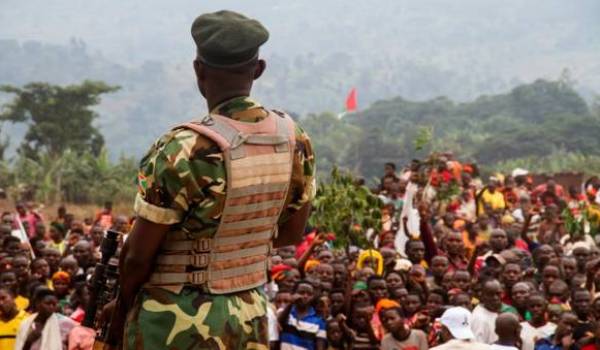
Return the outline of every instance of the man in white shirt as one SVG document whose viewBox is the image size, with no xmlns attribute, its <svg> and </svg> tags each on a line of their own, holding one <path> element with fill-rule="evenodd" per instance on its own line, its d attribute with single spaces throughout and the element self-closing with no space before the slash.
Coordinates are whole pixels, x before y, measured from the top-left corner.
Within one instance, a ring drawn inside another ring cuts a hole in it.
<svg viewBox="0 0 600 350">
<path fill-rule="evenodd" d="M 481 298 L 481 302 L 473 311 L 473 319 L 472 330 L 477 341 L 487 344 L 492 344 L 498 340 L 498 336 L 495 332 L 495 325 L 496 319 L 501 309 L 502 305 L 501 296 L 502 298 L 502 285 L 496 280 L 489 280 L 483 284 Z"/>
<path fill-rule="evenodd" d="M 499 339 L 491 347 L 492 350 L 519 350 L 521 341 L 520 335 L 521 327 L 518 317 L 511 313 L 502 313 L 497 318 L 495 324 L 495 332 Z"/>
<path fill-rule="evenodd" d="M 531 319 L 529 321 L 525 321 L 521 323 L 522 328 L 521 333 L 522 345 L 521 350 L 534 350 L 534 345 L 537 340 L 547 338 L 553 335 L 556 329 L 556 324 L 553 323 L 546 320 L 547 302 L 543 296 L 539 294 L 531 294 L 527 300 L 527 308 L 531 315 Z"/>
<path fill-rule="evenodd" d="M 442 323 L 441 338 L 445 343 L 430 349 L 431 350 L 490 350 L 490 346 L 485 344 L 479 343 L 474 340 L 474 335 L 471 329 L 471 313 L 466 309 L 462 307 L 452 307 L 445 311 L 440 320 L 441 325 Z"/>
</svg>

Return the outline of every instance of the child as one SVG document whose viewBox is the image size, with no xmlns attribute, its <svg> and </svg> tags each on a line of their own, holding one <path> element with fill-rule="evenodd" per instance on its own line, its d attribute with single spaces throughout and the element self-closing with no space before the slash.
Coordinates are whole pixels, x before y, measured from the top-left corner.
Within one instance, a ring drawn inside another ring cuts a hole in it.
<svg viewBox="0 0 600 350">
<path fill-rule="evenodd" d="M 351 339 L 351 344 L 350 349 L 377 350 L 379 349 L 379 342 L 376 338 L 370 323 L 373 315 L 373 306 L 362 304 L 353 304 L 350 319 L 350 327 L 345 327 Z"/>
<path fill-rule="evenodd" d="M 535 340 L 549 337 L 556 331 L 556 324 L 547 321 L 547 301 L 541 294 L 531 294 L 527 300 L 527 308 L 531 316 L 530 320 L 521 323 L 522 328 L 521 333 L 522 345 L 521 350 L 534 350 Z"/>
<path fill-rule="evenodd" d="M 315 296 L 314 289 L 311 283 L 304 281 L 299 281 L 294 288 L 293 302 L 285 308 L 279 317 L 279 323 L 282 330 L 280 334 L 281 350 L 292 349 L 305 349 L 309 350 L 320 349 L 325 349 L 326 339 L 325 321 L 318 315 L 313 307 L 313 303 Z"/>
<path fill-rule="evenodd" d="M 427 350 L 428 346 L 426 334 L 419 330 L 413 330 L 406 326 L 400 308 L 391 308 L 381 310 L 380 317 L 384 326 L 388 333 L 383 338 L 381 345 L 381 350 Z"/>
<path fill-rule="evenodd" d="M 328 320 L 327 325 L 327 332 L 328 350 L 344 350 L 349 349 L 348 341 L 342 325 L 342 320 L 338 321 L 336 317 L 335 319 Z M 343 319 L 343 315 L 339 316 Z"/>
</svg>

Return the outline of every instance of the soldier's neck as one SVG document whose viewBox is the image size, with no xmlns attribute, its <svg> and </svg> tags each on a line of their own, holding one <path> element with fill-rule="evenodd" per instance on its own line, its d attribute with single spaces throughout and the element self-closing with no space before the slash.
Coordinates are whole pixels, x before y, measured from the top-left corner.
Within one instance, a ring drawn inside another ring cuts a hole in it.
<svg viewBox="0 0 600 350">
<path fill-rule="evenodd" d="M 215 96 L 207 96 L 206 98 L 207 102 L 208 110 L 211 111 L 220 104 L 226 101 L 236 97 L 245 96 L 249 96 L 250 92 L 249 90 L 239 90 L 237 91 L 228 91 L 218 94 L 213 95 Z"/>
</svg>

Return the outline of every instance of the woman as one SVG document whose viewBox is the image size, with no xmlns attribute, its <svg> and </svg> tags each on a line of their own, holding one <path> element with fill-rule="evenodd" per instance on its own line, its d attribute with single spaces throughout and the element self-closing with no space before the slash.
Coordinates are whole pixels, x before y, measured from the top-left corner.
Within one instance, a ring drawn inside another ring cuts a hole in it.
<svg viewBox="0 0 600 350">
<path fill-rule="evenodd" d="M 28 317 L 22 322 L 17 334 L 15 350 L 58 350 L 67 349 L 67 336 L 76 323 L 68 318 L 56 313 L 58 301 L 53 291 L 45 287 L 40 287 L 34 292 L 33 302 L 35 313 Z"/>
</svg>

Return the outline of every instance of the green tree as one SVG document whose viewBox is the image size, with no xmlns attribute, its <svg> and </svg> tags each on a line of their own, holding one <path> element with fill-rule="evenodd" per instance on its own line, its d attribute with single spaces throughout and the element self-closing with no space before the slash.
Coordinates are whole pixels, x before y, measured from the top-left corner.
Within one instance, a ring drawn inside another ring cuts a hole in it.
<svg viewBox="0 0 600 350">
<path fill-rule="evenodd" d="M 327 183 L 321 182 L 317 190 L 317 194 L 313 202 L 313 210 L 310 220 L 310 224 L 323 232 L 333 232 L 337 236 L 333 246 L 340 248 L 347 248 L 349 244 L 355 245 L 365 248 L 371 244 L 366 240 L 365 232 L 369 229 L 373 229 L 378 233 L 381 228 L 381 211 L 382 201 L 366 187 L 357 185 L 356 180 L 350 173 L 340 171 L 334 167 Z"/>
<path fill-rule="evenodd" d="M 21 154 L 33 159 L 38 159 L 42 153 L 46 153 L 52 159 L 56 159 L 67 150 L 72 150 L 79 153 L 89 151 L 98 156 L 105 142 L 100 132 L 93 124 L 98 115 L 91 108 L 99 103 L 101 95 L 119 90 L 118 86 L 110 86 L 103 82 L 91 81 L 85 81 L 77 85 L 61 86 L 38 82 L 26 84 L 23 88 L 7 85 L 0 87 L 0 91 L 17 95 L 14 99 L 5 105 L 0 113 L 0 120 L 29 123 L 29 128 L 20 149 Z"/>
</svg>

